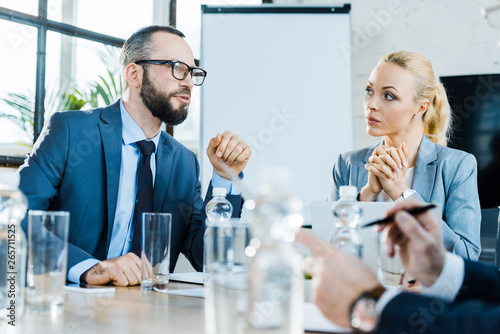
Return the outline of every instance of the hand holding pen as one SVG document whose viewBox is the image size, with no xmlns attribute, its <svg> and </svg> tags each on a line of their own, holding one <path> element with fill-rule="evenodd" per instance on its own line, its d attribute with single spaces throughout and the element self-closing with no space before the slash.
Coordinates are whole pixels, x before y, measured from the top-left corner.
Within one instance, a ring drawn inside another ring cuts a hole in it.
<svg viewBox="0 0 500 334">
<path fill-rule="evenodd" d="M 431 209 L 436 207 L 436 205 L 434 204 L 429 204 L 427 205 L 414 207 L 407 209 L 405 209 L 406 212 L 414 216 L 418 214 L 423 213 Z M 368 223 L 361 227 L 365 228 L 376 225 L 386 225 L 390 223 L 394 222 L 395 214 L 391 214 L 385 218 Z"/>
<path fill-rule="evenodd" d="M 444 265 L 444 261 L 446 252 L 443 241 L 441 222 L 436 216 L 429 211 L 430 207 L 424 210 L 421 201 L 411 198 L 402 202 L 398 203 L 387 212 L 388 217 L 393 216 L 393 224 L 386 225 L 387 233 L 386 252 L 391 258 L 395 253 L 395 247 L 398 246 L 400 256 L 407 272 L 412 277 L 426 286 L 432 285 L 439 276 Z M 415 210 L 422 207 L 420 213 L 409 214 L 409 210 Z"/>
</svg>

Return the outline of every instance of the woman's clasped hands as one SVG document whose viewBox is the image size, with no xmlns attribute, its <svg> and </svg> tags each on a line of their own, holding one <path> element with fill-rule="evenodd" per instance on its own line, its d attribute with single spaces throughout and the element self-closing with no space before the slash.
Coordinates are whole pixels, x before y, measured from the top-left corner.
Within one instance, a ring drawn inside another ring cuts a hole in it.
<svg viewBox="0 0 500 334">
<path fill-rule="evenodd" d="M 409 188 L 406 184 L 406 175 L 408 167 L 408 153 L 406 144 L 403 140 L 399 148 L 392 147 L 387 145 L 378 146 L 374 151 L 369 159 L 369 163 L 365 164 L 365 168 L 369 172 L 367 184 L 363 188 L 359 197 L 364 197 L 364 200 L 368 200 L 372 201 L 379 195 L 382 190 L 393 200 L 399 198 L 404 191 Z"/>
</svg>

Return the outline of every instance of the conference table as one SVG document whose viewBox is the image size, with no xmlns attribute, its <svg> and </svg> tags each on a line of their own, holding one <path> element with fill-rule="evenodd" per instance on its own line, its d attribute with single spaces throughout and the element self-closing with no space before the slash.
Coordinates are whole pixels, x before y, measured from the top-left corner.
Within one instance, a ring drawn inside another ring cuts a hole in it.
<svg viewBox="0 0 500 334">
<path fill-rule="evenodd" d="M 117 287 L 114 295 L 96 295 L 65 291 L 64 313 L 59 315 L 25 313 L 21 319 L 16 321 L 16 327 L 9 326 L 4 322 L 0 322 L 0 333 L 23 333 L 36 334 L 40 333 L 61 334 L 98 333 L 118 333 L 122 334 L 133 333 L 173 333 L 178 334 L 205 333 L 205 316 L 204 307 L 205 299 L 154 292 L 142 292 L 139 286 L 133 287 Z M 200 285 L 170 281 L 168 287 L 170 289 L 200 289 Z"/>
</svg>

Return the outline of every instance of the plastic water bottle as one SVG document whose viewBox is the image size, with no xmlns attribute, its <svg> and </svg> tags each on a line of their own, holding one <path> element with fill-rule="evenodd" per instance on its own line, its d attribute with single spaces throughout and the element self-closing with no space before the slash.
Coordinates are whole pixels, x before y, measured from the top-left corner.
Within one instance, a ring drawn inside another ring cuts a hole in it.
<svg viewBox="0 0 500 334">
<path fill-rule="evenodd" d="M 213 188 L 212 193 L 213 197 L 207 204 L 205 209 L 208 222 L 207 221 L 207 225 L 213 225 L 214 222 L 220 222 L 227 221 L 231 218 L 233 209 L 231 204 L 226 198 L 226 192 L 227 192 L 225 188 Z"/>
<path fill-rule="evenodd" d="M 331 242 L 334 246 L 345 252 L 355 255 L 361 258 L 363 253 L 363 243 L 357 229 L 362 215 L 362 211 L 356 199 L 357 193 L 357 188 L 354 186 L 341 186 L 339 190 L 340 199 L 333 208 L 333 214 L 335 218 L 335 223 L 336 231 Z"/>
<path fill-rule="evenodd" d="M 211 265 L 216 261 L 228 270 L 230 270 L 234 261 L 234 251 L 232 247 L 234 235 L 233 230 L 229 222 L 232 215 L 233 208 L 231 204 L 226 198 L 226 188 L 213 188 L 213 198 L 207 204 L 205 208 L 207 218 L 206 221 L 206 228 L 204 236 L 204 263 L 203 270 L 205 274 L 205 284 L 211 269 Z"/>
<path fill-rule="evenodd" d="M 27 199 L 22 192 L 18 189 L 19 177 L 17 173 L 11 173 L 6 170 L 0 170 L 0 321 L 4 321 L 13 326 L 17 325 L 19 319 L 24 312 L 25 302 L 25 288 L 27 243 L 26 238 L 20 224 L 26 213 L 28 205 Z"/>
<path fill-rule="evenodd" d="M 288 170 L 281 168 L 267 169 L 261 177 L 260 195 L 256 202 L 254 217 L 252 223 L 255 237 L 247 249 L 247 255 L 251 256 L 249 268 L 248 305 L 246 316 L 248 326 L 247 333 L 286 334 L 303 333 L 303 273 L 301 268 L 302 258 L 293 245 L 296 233 L 302 224 L 303 220 L 301 202 L 290 195 L 288 188 L 290 181 L 290 174 Z"/>
</svg>

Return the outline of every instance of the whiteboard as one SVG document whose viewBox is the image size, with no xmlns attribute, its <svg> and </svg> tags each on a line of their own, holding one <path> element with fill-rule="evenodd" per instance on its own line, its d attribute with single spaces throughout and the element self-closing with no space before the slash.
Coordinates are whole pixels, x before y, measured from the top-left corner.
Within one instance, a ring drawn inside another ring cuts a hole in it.
<svg viewBox="0 0 500 334">
<path fill-rule="evenodd" d="M 327 198 L 332 178 L 332 166 L 338 154 L 354 149 L 351 58 L 348 51 L 351 44 L 350 5 L 342 7 L 279 7 L 275 6 L 231 7 L 209 6 L 203 5 L 202 10 L 201 57 L 200 66 L 209 72 L 201 92 L 201 129 L 200 152 L 205 152 L 210 139 L 218 133 L 228 130 L 241 135 L 252 148 L 252 157 L 245 171 L 245 183 L 257 190 L 259 169 L 266 166 L 285 166 L 290 169 L 292 176 L 291 192 L 308 204 L 314 200 L 323 200 Z M 203 153 L 201 182 L 205 191 L 212 176 L 212 167 L 207 156 Z"/>
</svg>

